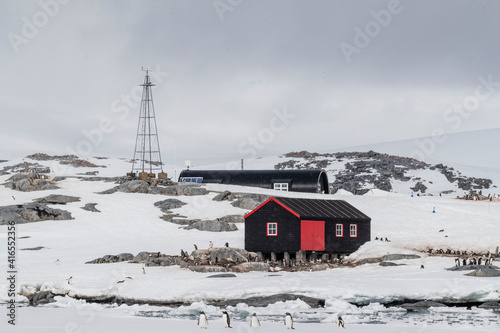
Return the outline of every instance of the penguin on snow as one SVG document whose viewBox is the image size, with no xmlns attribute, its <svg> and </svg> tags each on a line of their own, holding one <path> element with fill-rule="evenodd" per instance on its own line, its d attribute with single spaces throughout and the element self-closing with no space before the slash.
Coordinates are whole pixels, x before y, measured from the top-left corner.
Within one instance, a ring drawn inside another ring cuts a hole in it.
<svg viewBox="0 0 500 333">
<path fill-rule="evenodd" d="M 344 322 L 341 316 L 339 316 L 338 319 L 337 324 L 338 322 L 338 327 L 346 328 L 344 326 Z"/>
<path fill-rule="evenodd" d="M 285 315 L 285 319 L 284 323 L 287 329 L 294 329 L 293 324 L 293 320 L 292 316 L 288 311 Z"/>
<path fill-rule="evenodd" d="M 208 324 L 208 320 L 204 312 L 203 311 L 199 311 L 200 317 L 199 315 L 198 321 L 198 325 L 200 328 L 204 328 L 206 329 Z"/>
<path fill-rule="evenodd" d="M 250 327 L 255 328 L 260 327 L 260 323 L 256 315 L 256 313 L 253 313 L 253 314 L 252 318 L 251 316 Z"/>
<path fill-rule="evenodd" d="M 233 328 L 230 325 L 230 318 L 228 313 L 226 312 L 228 311 L 222 311 L 223 315 L 222 316 L 222 320 L 224 324 L 224 327 L 227 328 Z"/>
</svg>

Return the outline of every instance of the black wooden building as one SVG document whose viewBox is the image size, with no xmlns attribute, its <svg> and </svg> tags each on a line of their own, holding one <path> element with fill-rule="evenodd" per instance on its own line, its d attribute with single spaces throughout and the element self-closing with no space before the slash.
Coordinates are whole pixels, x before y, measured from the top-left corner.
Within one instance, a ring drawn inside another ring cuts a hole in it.
<svg viewBox="0 0 500 333">
<path fill-rule="evenodd" d="M 371 219 L 353 206 L 343 200 L 304 199 L 296 198 L 272 197 L 245 216 L 245 249 L 252 252 L 271 253 L 288 253 L 293 254 L 301 252 L 324 254 L 348 254 L 354 252 L 363 244 L 371 239 Z"/>
<path fill-rule="evenodd" d="M 279 190 L 300 192 L 323 193 L 329 194 L 329 186 L 326 171 L 319 169 L 298 170 L 292 169 L 290 170 L 183 170 L 179 176 L 179 182 L 215 183 L 256 187 Z"/>
</svg>

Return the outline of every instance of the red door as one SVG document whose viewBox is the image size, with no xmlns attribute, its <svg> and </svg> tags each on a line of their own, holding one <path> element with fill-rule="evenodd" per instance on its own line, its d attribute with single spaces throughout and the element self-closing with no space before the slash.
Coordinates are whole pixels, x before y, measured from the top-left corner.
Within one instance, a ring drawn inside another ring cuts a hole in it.
<svg viewBox="0 0 500 333">
<path fill-rule="evenodd" d="M 310 251 L 325 251 L 325 221 L 306 221 L 302 220 L 301 223 L 301 250 Z"/>
</svg>

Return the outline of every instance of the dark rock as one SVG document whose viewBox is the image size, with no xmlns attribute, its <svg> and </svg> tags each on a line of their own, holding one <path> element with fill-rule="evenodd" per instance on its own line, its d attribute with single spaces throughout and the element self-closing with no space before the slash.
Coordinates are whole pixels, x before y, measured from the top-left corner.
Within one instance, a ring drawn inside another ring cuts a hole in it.
<svg viewBox="0 0 500 333">
<path fill-rule="evenodd" d="M 205 195 L 209 193 L 205 188 L 198 184 L 182 184 L 166 186 L 162 186 L 157 182 L 152 182 L 151 184 L 145 181 L 139 180 L 127 180 L 119 185 L 105 191 L 99 192 L 99 194 L 111 194 L 117 192 L 117 191 L 127 193 L 147 193 L 151 194 L 174 195 L 183 195 L 188 196 L 201 195 Z"/>
<path fill-rule="evenodd" d="M 33 178 L 28 174 L 17 174 L 10 178 L 4 185 L 8 188 L 19 191 L 24 192 L 47 190 L 58 189 L 58 187 L 51 181 L 41 178 Z"/>
<path fill-rule="evenodd" d="M 446 305 L 444 304 L 432 301 L 418 301 L 420 302 L 412 303 L 405 303 L 400 306 L 402 308 L 411 311 L 417 311 L 426 310 L 431 307 L 446 307 Z"/>
<path fill-rule="evenodd" d="M 80 207 L 84 210 L 92 212 L 100 212 L 95 206 L 98 204 L 96 203 L 89 203 L 85 204 L 86 205 L 82 207 Z"/>
<path fill-rule="evenodd" d="M 232 223 L 229 223 L 220 221 L 206 220 L 203 220 L 189 224 L 186 228 L 187 229 L 197 229 L 203 231 L 218 232 L 235 231 L 239 229 Z"/>
<path fill-rule="evenodd" d="M 228 200 L 228 198 L 231 194 L 231 192 L 227 190 L 223 192 L 216 195 L 212 200 L 215 201 L 224 201 Z"/>
<path fill-rule="evenodd" d="M 390 254 L 382 256 L 382 261 L 391 261 L 395 260 L 412 259 L 417 259 L 422 258 L 418 255 L 412 254 Z"/>
<path fill-rule="evenodd" d="M 122 254 L 114 255 L 106 255 L 101 258 L 98 258 L 91 261 L 86 262 L 85 264 L 92 264 L 111 263 L 129 261 L 135 259 L 135 257 L 130 253 L 120 253 Z"/>
<path fill-rule="evenodd" d="M 215 219 L 218 221 L 232 223 L 242 223 L 246 220 L 244 220 L 244 215 L 228 215 Z"/>
<path fill-rule="evenodd" d="M 24 248 L 20 250 L 22 250 L 35 251 L 40 250 L 46 247 L 40 246 L 36 246 L 38 247 L 28 248 Z"/>
<path fill-rule="evenodd" d="M 223 267 L 219 266 L 215 266 L 205 265 L 203 266 L 189 266 L 189 270 L 196 272 L 203 273 L 210 273 L 227 272 L 227 269 Z"/>
<path fill-rule="evenodd" d="M 325 306 L 325 300 L 321 299 L 312 298 L 307 296 L 290 294 L 275 294 L 277 295 L 265 296 L 260 296 L 252 297 L 244 299 L 239 299 L 227 300 L 211 304 L 219 307 L 236 306 L 241 303 L 245 304 L 250 307 L 266 307 L 271 304 L 279 302 L 293 301 L 299 299 L 303 301 L 313 308 L 320 308 Z"/>
<path fill-rule="evenodd" d="M 415 192 L 425 193 L 425 192 L 428 188 L 421 182 L 417 182 L 414 187 L 411 187 L 410 189 Z"/>
<path fill-rule="evenodd" d="M 210 259 L 214 262 L 219 262 L 224 261 L 232 263 L 242 263 L 248 261 L 249 254 L 246 250 L 242 249 L 227 247 L 216 247 L 214 248 L 208 249 L 208 253 L 202 250 L 194 251 L 191 255 L 196 259 L 202 259 L 202 255 L 208 255 Z"/>
<path fill-rule="evenodd" d="M 0 225 L 8 224 L 9 221 L 14 221 L 18 224 L 48 220 L 71 220 L 72 218 L 71 213 L 63 210 L 50 208 L 42 204 L 36 203 L 30 203 L 22 205 L 13 205 L 0 207 Z"/>
<path fill-rule="evenodd" d="M 34 201 L 39 203 L 50 204 L 61 204 L 65 205 L 67 203 L 72 202 L 76 202 L 80 201 L 80 197 L 71 196 L 56 194 L 51 194 L 51 195 L 41 198 L 35 199 Z"/>
<path fill-rule="evenodd" d="M 236 275 L 231 273 L 222 273 L 220 274 L 216 274 L 208 276 L 206 277 L 209 278 L 231 278 L 236 277 Z"/>
<path fill-rule="evenodd" d="M 500 275 L 500 270 L 494 268 L 489 266 L 480 266 L 480 267 L 476 269 L 476 270 L 465 275 L 469 276 L 480 277 L 499 277 Z"/>
<path fill-rule="evenodd" d="M 495 311 L 496 311 L 500 310 L 500 302 L 488 301 L 490 302 L 486 302 L 478 306 L 478 308 L 487 309 L 491 309 Z"/>
<path fill-rule="evenodd" d="M 464 265 L 466 266 L 460 265 L 462 266 L 454 266 L 446 269 L 446 270 L 451 271 L 463 271 L 476 270 L 485 268 L 489 268 L 495 270 L 499 270 L 500 268 L 497 266 L 491 265 L 493 266 L 479 265 Z"/>
<path fill-rule="evenodd" d="M 167 199 L 153 203 L 155 207 L 159 207 L 164 213 L 172 213 L 168 211 L 171 209 L 179 208 L 187 204 L 187 203 L 181 201 L 177 199 L 171 198 L 172 199 Z"/>
<path fill-rule="evenodd" d="M 46 304 L 55 302 L 54 297 L 59 295 L 53 293 L 50 291 L 43 291 L 28 295 L 27 296 L 27 297 L 31 306 L 36 306 L 42 304 Z"/>
<path fill-rule="evenodd" d="M 383 267 L 399 266 L 401 265 L 392 262 L 384 261 L 382 262 L 380 262 L 379 265 Z"/>
</svg>

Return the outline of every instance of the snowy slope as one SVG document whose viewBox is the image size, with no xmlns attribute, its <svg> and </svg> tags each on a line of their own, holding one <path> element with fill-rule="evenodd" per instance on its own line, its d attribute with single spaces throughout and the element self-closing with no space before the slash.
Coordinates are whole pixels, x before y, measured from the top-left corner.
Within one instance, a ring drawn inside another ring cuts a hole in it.
<svg viewBox="0 0 500 333">
<path fill-rule="evenodd" d="M 81 197 L 81 202 L 50 206 L 71 211 L 74 219 L 67 221 L 44 221 L 17 226 L 19 277 L 18 287 L 24 292 L 39 290 L 52 290 L 73 295 L 112 295 L 142 300 L 197 302 L 191 306 L 164 310 L 167 317 L 192 316 L 201 308 L 211 316 L 218 316 L 219 310 L 202 302 L 224 298 L 236 298 L 285 292 L 325 298 L 327 302 L 325 309 L 318 311 L 296 303 L 281 304 L 266 310 L 241 307 L 230 309 L 231 313 L 241 316 L 256 310 L 272 321 L 286 309 L 294 309 L 294 315 L 303 320 L 331 322 L 337 314 L 342 314 L 352 322 L 363 323 L 363 311 L 372 314 L 380 312 L 373 304 L 402 299 L 461 299 L 487 301 L 499 299 L 500 281 L 496 278 L 476 278 L 464 276 L 462 272 L 451 272 L 444 269 L 454 265 L 453 258 L 429 257 L 420 252 L 430 247 L 480 251 L 493 251 L 500 245 L 499 202 L 462 201 L 443 196 L 416 196 L 373 190 L 357 197 L 343 190 L 332 196 L 302 193 L 279 193 L 284 196 L 346 200 L 372 218 L 372 237 L 387 237 L 392 243 L 373 241 L 366 256 L 390 253 L 420 253 L 421 259 L 400 261 L 406 266 L 382 267 L 376 264 L 368 264 L 353 268 L 342 268 L 318 272 L 280 273 L 275 278 L 261 272 L 239 274 L 233 279 L 206 279 L 207 274 L 197 273 L 177 267 L 146 267 L 146 274 L 142 274 L 142 265 L 123 263 L 89 265 L 84 262 L 109 254 L 146 251 L 179 254 L 181 250 L 192 251 L 194 243 L 205 249 L 212 240 L 216 247 L 228 242 L 234 247 L 243 247 L 244 224 L 237 224 L 239 231 L 216 233 L 180 229 L 178 225 L 161 220 L 162 212 L 152 204 L 169 197 L 161 195 L 119 193 L 103 195 L 97 193 L 115 186 L 112 182 L 86 181 L 71 177 L 58 183 L 61 189 L 38 192 L 18 192 L 0 186 L 0 205 L 20 204 L 55 193 Z M 216 193 L 224 190 L 272 195 L 277 193 L 271 190 L 236 186 L 211 184 L 205 187 L 211 192 L 205 196 L 175 197 L 189 204 L 173 211 L 191 218 L 215 218 L 230 214 L 246 214 L 246 210 L 232 207 L 229 202 L 216 202 L 212 200 Z M 107 168 L 99 168 L 99 176 L 120 176 L 129 171 L 130 164 L 122 160 L 109 159 L 93 161 L 97 164 L 106 164 Z M 258 168 L 282 161 L 279 157 L 248 161 L 247 168 Z M 117 316 L 129 316 L 142 311 L 159 311 L 152 306 L 122 308 Z M 70 176 L 95 169 L 81 169 L 65 166 L 57 170 L 62 175 Z M 62 298 L 54 306 L 73 308 L 81 307 L 80 301 Z M 96 203 L 101 213 L 84 212 L 80 207 L 89 202 Z M 0 302 L 7 300 L 7 285 L 4 279 L 0 281 Z M 6 249 L 6 226 L 0 226 L 0 247 Z M 357 308 L 347 302 L 364 302 L 372 306 L 366 309 Z M 1 268 L 5 271 L 6 251 L 0 251 Z M 492 313 L 478 309 L 476 315 L 489 317 Z M 127 276 L 134 278 L 122 284 L 115 283 Z M 21 250 L 43 245 L 40 251 Z M 4 182 L 10 175 L 0 176 L 0 183 Z M 66 281 L 71 275 L 74 281 L 70 286 Z M 19 161 L 10 161 L 0 166 L 11 165 Z M 55 161 L 38 161 L 44 165 Z"/>
</svg>

